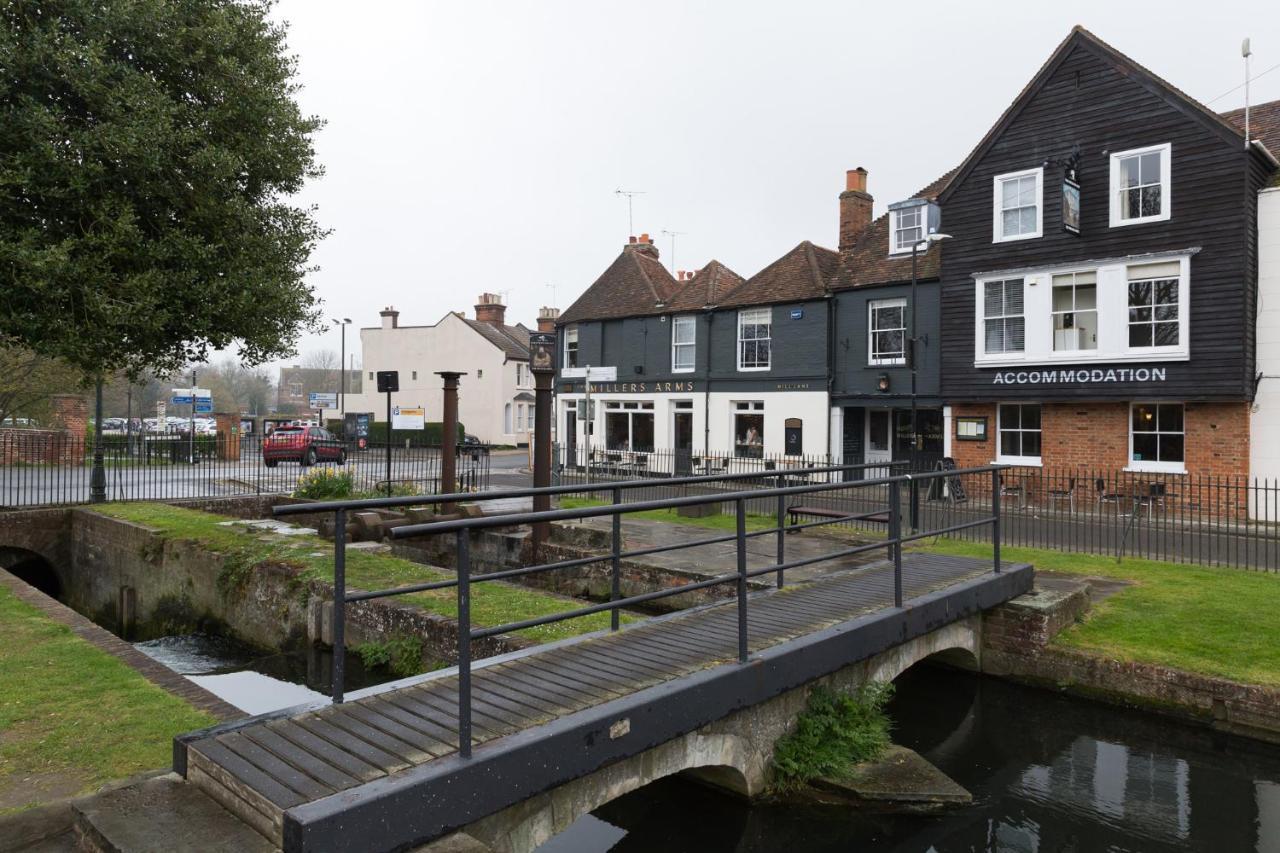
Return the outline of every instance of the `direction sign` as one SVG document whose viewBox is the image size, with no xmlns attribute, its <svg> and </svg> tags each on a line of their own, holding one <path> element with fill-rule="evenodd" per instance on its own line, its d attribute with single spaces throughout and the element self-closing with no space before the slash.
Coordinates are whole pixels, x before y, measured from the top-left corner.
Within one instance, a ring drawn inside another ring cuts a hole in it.
<svg viewBox="0 0 1280 853">
<path fill-rule="evenodd" d="M 617 369 L 615 365 L 610 367 L 569 367 L 561 369 L 561 377 L 568 379 L 585 379 L 595 382 L 617 382 Z"/>
<path fill-rule="evenodd" d="M 194 409 L 194 412 L 198 414 L 203 413 L 213 413 L 213 407 L 212 402 L 196 402 Z"/>
<path fill-rule="evenodd" d="M 315 410 L 337 408 L 337 394 L 333 392 L 309 392 L 308 397 L 309 403 L 308 408 Z"/>
<path fill-rule="evenodd" d="M 175 405 L 184 404 L 193 404 L 193 398 L 189 395 L 175 395 L 170 398 L 170 402 Z"/>
</svg>

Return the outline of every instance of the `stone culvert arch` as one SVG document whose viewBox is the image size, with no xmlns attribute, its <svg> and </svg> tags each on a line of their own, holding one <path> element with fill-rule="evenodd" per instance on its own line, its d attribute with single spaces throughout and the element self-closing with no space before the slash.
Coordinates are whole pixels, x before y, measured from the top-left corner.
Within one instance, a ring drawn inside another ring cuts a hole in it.
<svg viewBox="0 0 1280 853">
<path fill-rule="evenodd" d="M 54 598 L 60 597 L 66 588 L 69 579 L 66 575 L 69 558 L 71 511 L 62 509 L 0 511 L 0 569 L 6 570 Z"/>
</svg>

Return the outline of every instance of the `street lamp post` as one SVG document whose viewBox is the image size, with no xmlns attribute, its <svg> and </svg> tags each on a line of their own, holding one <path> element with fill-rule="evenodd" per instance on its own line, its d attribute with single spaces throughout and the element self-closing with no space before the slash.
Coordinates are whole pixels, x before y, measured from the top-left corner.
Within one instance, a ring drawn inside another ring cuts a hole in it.
<svg viewBox="0 0 1280 853">
<path fill-rule="evenodd" d="M 917 296 L 918 274 L 918 253 L 921 246 L 925 246 L 925 252 L 934 243 L 950 238 L 950 235 L 935 232 L 927 235 L 924 240 L 913 243 L 911 257 L 912 261 L 909 318 L 910 414 L 909 468 L 911 473 L 916 473 L 917 463 L 918 434 L 917 415 L 918 406 L 917 399 L 918 366 L 917 355 Z M 911 514 L 910 525 L 913 531 L 918 529 L 918 509 L 917 483 L 912 479 L 911 486 Z"/>
<path fill-rule="evenodd" d="M 345 360 L 345 326 L 352 322 L 350 318 L 343 318 L 340 320 L 332 318 L 331 322 L 340 328 L 340 362 L 339 367 L 340 371 L 339 392 L 340 415 L 345 435 L 345 397 L 347 385 L 347 372 Z"/>
</svg>

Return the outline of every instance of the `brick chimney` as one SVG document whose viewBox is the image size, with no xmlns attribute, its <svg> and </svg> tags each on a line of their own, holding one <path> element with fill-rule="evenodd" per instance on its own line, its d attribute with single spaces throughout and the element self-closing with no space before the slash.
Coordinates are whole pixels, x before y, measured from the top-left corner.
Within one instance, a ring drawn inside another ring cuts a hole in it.
<svg viewBox="0 0 1280 853">
<path fill-rule="evenodd" d="M 653 240 L 648 233 L 643 233 L 638 239 L 633 236 L 629 238 L 629 242 L 625 248 L 626 250 L 638 252 L 652 257 L 656 259 L 659 257 L 659 251 Z"/>
<path fill-rule="evenodd" d="M 867 170 L 859 167 L 846 172 L 846 190 L 840 194 L 839 250 L 844 251 L 852 246 L 871 222 L 872 214 L 873 197 L 866 192 Z"/>
<path fill-rule="evenodd" d="M 496 326 L 504 326 L 505 307 L 499 294 L 489 293 L 481 293 L 478 302 L 474 307 L 477 321 Z"/>
<path fill-rule="evenodd" d="M 392 306 L 387 306 L 380 312 L 382 329 L 393 329 L 398 327 L 398 320 L 399 312 Z"/>
<path fill-rule="evenodd" d="M 549 307 L 544 307 L 539 309 L 537 321 L 537 331 L 545 333 L 554 333 L 556 322 L 561 311 L 557 308 Z"/>
</svg>

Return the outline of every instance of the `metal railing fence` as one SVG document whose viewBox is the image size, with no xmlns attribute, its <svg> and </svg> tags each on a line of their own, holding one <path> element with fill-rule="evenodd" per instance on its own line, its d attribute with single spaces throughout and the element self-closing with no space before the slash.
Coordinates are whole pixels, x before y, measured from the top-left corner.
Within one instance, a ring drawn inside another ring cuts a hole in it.
<svg viewBox="0 0 1280 853">
<path fill-rule="evenodd" d="M 351 510 L 503 499 L 519 495 L 563 495 L 598 489 L 599 485 L 567 486 L 467 495 L 444 495 L 329 502 L 274 507 L 277 516 L 332 512 L 334 516 L 334 573 L 332 699 L 336 703 L 344 700 L 345 607 L 351 603 L 432 590 L 457 589 L 459 692 L 459 752 L 467 758 L 471 750 L 471 643 L 488 637 L 608 611 L 611 615 L 611 630 L 619 630 L 621 610 L 672 596 L 731 583 L 735 584 L 738 613 L 737 651 L 740 662 L 748 661 L 748 580 L 770 574 L 781 588 L 788 570 L 884 548 L 894 571 L 894 607 L 903 605 L 902 545 L 916 540 L 990 525 L 994 572 L 1000 572 L 1000 489 L 993 488 L 994 501 L 988 516 L 963 520 L 946 528 L 903 533 L 903 512 L 910 502 L 906 494 L 914 483 L 926 484 L 938 477 L 997 482 L 1001 468 L 991 466 L 966 470 L 857 480 L 822 476 L 821 481 L 652 500 L 623 501 L 624 492 L 645 487 L 644 480 L 608 484 L 614 501 L 607 505 L 454 519 L 392 528 L 393 539 L 455 533 L 455 576 L 451 579 L 348 594 L 345 580 L 346 514 Z M 471 585 L 606 562 L 612 567 L 610 600 L 558 613 L 475 629 L 471 620 Z M 607 516 L 612 520 L 611 546 L 608 553 L 471 575 L 471 531 Z M 820 492 L 839 492 L 882 487 L 886 500 L 880 511 L 889 534 L 883 540 L 840 548 L 825 554 L 787 560 L 786 533 L 849 520 L 842 514 L 812 522 L 788 524 L 786 516 L 797 500 L 808 502 Z M 701 580 L 624 597 L 620 594 L 620 564 L 625 559 L 731 541 L 736 543 L 736 571 Z M 620 533 L 620 518 L 631 513 L 705 505 L 711 503 L 732 505 L 736 521 L 734 532 L 696 540 L 623 551 Z M 761 536 L 774 536 L 777 545 L 773 564 L 748 569 L 746 541 Z M 763 530 L 747 531 L 748 501 L 772 500 L 777 524 Z M 811 476 L 862 470 L 867 466 L 828 467 L 796 470 L 790 474 Z M 742 479 L 760 475 L 748 473 L 735 475 Z"/>
<path fill-rule="evenodd" d="M 264 442 L 270 448 L 269 437 L 236 434 L 137 433 L 104 435 L 102 448 L 107 500 L 164 500 L 294 493 L 316 472 L 328 469 L 351 478 L 355 492 L 400 492 L 436 492 L 439 488 L 441 448 L 437 445 L 399 440 L 392 444 L 389 476 L 386 444 L 331 440 L 318 449 L 314 465 L 305 464 L 302 453 L 283 459 L 264 460 Z M 92 438 L 51 431 L 4 430 L 0 432 L 0 509 L 90 503 L 94 449 Z M 477 491 L 489 488 L 489 448 L 459 445 L 456 482 L 463 491 Z"/>
</svg>

